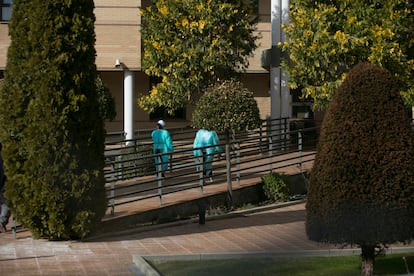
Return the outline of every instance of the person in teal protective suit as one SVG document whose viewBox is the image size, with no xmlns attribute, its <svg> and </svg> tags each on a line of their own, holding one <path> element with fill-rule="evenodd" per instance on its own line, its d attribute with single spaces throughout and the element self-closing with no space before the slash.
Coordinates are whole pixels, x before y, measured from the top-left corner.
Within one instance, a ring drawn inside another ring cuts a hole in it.
<svg viewBox="0 0 414 276">
<path fill-rule="evenodd" d="M 153 142 L 153 154 L 162 154 L 155 156 L 155 163 L 156 167 L 157 177 L 161 176 L 164 177 L 164 172 L 168 170 L 168 162 L 170 157 L 169 153 L 173 153 L 173 145 L 171 137 L 168 130 L 164 129 L 166 125 L 162 119 L 157 122 L 158 129 L 154 130 L 151 135 Z"/>
<path fill-rule="evenodd" d="M 203 158 L 202 163 L 203 161 L 203 172 L 205 176 L 212 177 L 212 161 L 216 153 L 220 154 L 222 151 L 217 133 L 212 130 L 200 129 L 196 134 L 194 141 L 193 148 L 193 153 L 195 157 L 199 158 Z"/>
</svg>

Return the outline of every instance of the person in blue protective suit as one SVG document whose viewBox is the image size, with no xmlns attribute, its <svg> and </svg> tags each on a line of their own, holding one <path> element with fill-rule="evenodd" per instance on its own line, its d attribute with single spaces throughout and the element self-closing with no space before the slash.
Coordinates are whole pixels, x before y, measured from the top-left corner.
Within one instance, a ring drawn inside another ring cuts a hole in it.
<svg viewBox="0 0 414 276">
<path fill-rule="evenodd" d="M 215 154 L 221 154 L 222 150 L 219 144 L 220 144 L 218 136 L 216 132 L 212 130 L 201 129 L 197 131 L 194 141 L 193 148 L 193 153 L 195 157 L 199 158 L 203 158 L 203 160 L 198 160 L 203 162 L 203 172 L 205 176 L 212 177 L 212 163 Z"/>
<path fill-rule="evenodd" d="M 155 156 L 155 160 L 156 170 L 157 174 L 156 177 L 165 177 L 164 172 L 168 170 L 168 164 L 170 156 L 169 153 L 173 152 L 173 145 L 171 137 L 169 133 L 165 128 L 166 124 L 163 120 L 158 120 L 157 125 L 158 129 L 154 130 L 151 135 L 153 142 L 153 154 L 161 154 Z"/>
</svg>

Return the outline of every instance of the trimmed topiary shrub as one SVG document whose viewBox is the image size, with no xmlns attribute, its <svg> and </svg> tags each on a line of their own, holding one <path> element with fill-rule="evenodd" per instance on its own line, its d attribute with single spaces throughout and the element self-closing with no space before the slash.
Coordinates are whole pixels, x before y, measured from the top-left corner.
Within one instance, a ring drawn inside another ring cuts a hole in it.
<svg viewBox="0 0 414 276">
<path fill-rule="evenodd" d="M 98 226 L 106 210 L 107 204 L 103 173 L 104 163 L 104 142 L 105 134 L 102 113 L 99 104 L 99 96 L 95 82 L 97 76 L 95 62 L 94 4 L 92 0 L 80 1 L 45 0 L 41 1 L 15 1 L 9 30 L 11 39 L 4 79 L 0 92 L 0 137 L 4 147 L 3 155 L 8 179 L 5 194 L 12 213 L 34 236 L 57 240 L 82 238 L 86 236 Z"/>
<path fill-rule="evenodd" d="M 263 176 L 262 177 L 263 190 L 266 197 L 270 200 L 274 202 L 284 202 L 289 200 L 289 181 L 287 176 L 282 174 L 275 173 L 271 173 Z"/>
<path fill-rule="evenodd" d="M 261 123 L 259 111 L 256 101 L 253 96 L 253 93 L 244 87 L 240 82 L 233 80 L 227 80 L 207 88 L 203 95 L 199 100 L 195 109 L 192 115 L 192 125 L 197 128 L 201 128 L 219 131 L 226 131 L 233 130 L 237 131 L 254 129 L 260 126 Z"/>
<path fill-rule="evenodd" d="M 310 240 L 340 244 L 357 244 L 361 246 L 364 264 L 373 264 L 374 254 L 377 245 L 408 241 L 414 238 L 414 146 L 413 135 L 410 128 L 410 119 L 399 92 L 398 86 L 390 73 L 381 67 L 364 63 L 360 63 L 350 71 L 346 79 L 335 94 L 322 123 L 317 154 L 310 178 L 308 189 L 306 230 Z"/>
</svg>

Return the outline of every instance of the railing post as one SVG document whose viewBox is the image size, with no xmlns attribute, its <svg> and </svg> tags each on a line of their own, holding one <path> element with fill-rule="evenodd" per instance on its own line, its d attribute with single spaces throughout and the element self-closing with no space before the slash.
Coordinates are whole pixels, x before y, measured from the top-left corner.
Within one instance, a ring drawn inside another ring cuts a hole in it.
<svg viewBox="0 0 414 276">
<path fill-rule="evenodd" d="M 115 211 L 115 190 L 114 192 L 115 187 L 115 183 L 116 179 L 115 172 L 112 174 L 111 175 L 111 190 L 110 194 L 111 198 L 110 202 L 111 210 L 111 215 L 114 215 Z M 111 167 L 112 171 L 115 171 L 115 163 L 112 163 Z"/>
<path fill-rule="evenodd" d="M 121 154 L 116 158 L 119 160 L 118 165 L 118 177 L 119 179 L 123 179 L 123 164 L 124 166 L 122 151 Z"/>
<path fill-rule="evenodd" d="M 199 198 L 198 205 L 199 220 L 199 224 L 201 225 L 204 225 L 205 223 L 206 204 L 205 200 L 206 199 L 202 198 L 200 200 Z"/>
<path fill-rule="evenodd" d="M 273 173 L 272 172 L 273 154 L 272 152 L 273 148 L 272 136 L 270 136 L 268 137 L 269 143 L 269 173 Z"/>
<path fill-rule="evenodd" d="M 226 176 L 228 189 L 227 194 L 227 204 L 229 209 L 232 210 L 233 208 L 233 194 L 232 187 L 231 170 L 231 166 L 230 147 L 230 135 L 229 130 L 226 130 L 226 148 L 225 146 L 226 152 Z"/>
<path fill-rule="evenodd" d="M 234 151 L 236 155 L 236 182 L 238 187 L 240 187 L 240 145 L 237 141 L 236 138 L 236 134 L 234 130 L 232 130 L 232 142 L 234 145 Z"/>
<path fill-rule="evenodd" d="M 289 138 L 288 137 L 289 133 L 289 129 L 288 118 L 285 118 L 283 119 L 284 123 L 284 127 L 283 131 L 284 135 L 284 146 L 285 146 L 284 150 L 287 150 L 289 147 L 288 142 Z"/>
<path fill-rule="evenodd" d="M 238 187 L 240 187 L 240 156 L 240 144 L 236 142 L 235 144 L 236 158 L 236 172 L 237 170 L 236 177 L 236 182 Z"/>
<path fill-rule="evenodd" d="M 137 141 L 138 140 L 134 139 L 133 144 L 133 155 L 132 159 L 133 167 L 134 174 L 138 174 L 137 157 L 138 159 L 137 145 Z"/>
<path fill-rule="evenodd" d="M 263 124 L 261 124 L 259 130 L 259 141 L 260 153 L 262 156 L 263 152 L 263 148 L 262 150 L 263 144 Z"/>
<path fill-rule="evenodd" d="M 168 166 L 170 174 L 172 171 L 173 173 L 173 166 L 172 157 L 172 153 L 171 153 L 167 156 L 169 156 L 168 161 Z M 174 141 L 173 138 L 173 134 L 171 134 L 171 138 L 173 142 Z"/>
<path fill-rule="evenodd" d="M 199 173 L 199 182 L 200 192 L 203 193 L 203 188 L 205 180 L 204 177 L 205 174 L 204 169 L 205 155 L 203 151 L 201 149 L 201 156 L 199 156 L 196 158 L 197 162 L 196 167 L 197 165 L 197 170 Z"/>
<path fill-rule="evenodd" d="M 16 239 L 17 231 L 16 223 L 16 219 L 13 215 L 12 222 L 12 226 L 11 231 L 12 229 L 13 238 Z"/>
<path fill-rule="evenodd" d="M 302 132 L 300 129 L 298 132 L 298 150 L 299 166 L 301 172 L 302 170 Z"/>
<path fill-rule="evenodd" d="M 162 205 L 162 184 L 163 180 L 162 173 L 162 155 L 158 153 L 157 154 L 158 161 L 157 168 L 157 172 L 156 177 L 157 175 L 158 191 L 159 205 Z"/>
</svg>

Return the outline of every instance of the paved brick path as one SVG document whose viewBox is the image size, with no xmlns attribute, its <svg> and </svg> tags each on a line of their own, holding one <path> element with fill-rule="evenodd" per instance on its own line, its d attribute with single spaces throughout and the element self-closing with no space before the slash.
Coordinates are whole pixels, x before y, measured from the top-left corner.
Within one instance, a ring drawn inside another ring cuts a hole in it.
<svg viewBox="0 0 414 276">
<path fill-rule="evenodd" d="M 134 275 L 133 256 L 160 255 L 174 256 L 183 255 L 258 253 L 275 254 L 330 254 L 335 251 L 335 247 L 318 244 L 307 239 L 304 226 L 305 216 L 305 202 L 292 205 L 260 211 L 249 214 L 242 214 L 221 219 L 207 220 L 205 225 L 201 226 L 197 223 L 191 222 L 144 228 L 138 230 L 121 233 L 113 233 L 113 235 L 83 242 L 75 241 L 55 242 L 33 239 L 28 231 L 18 232 L 18 239 L 13 239 L 11 233 L 0 234 L 0 275 Z"/>
<path fill-rule="evenodd" d="M 241 212 L 218 218 L 207 218 L 206 225 L 200 226 L 197 220 L 154 226 L 142 227 L 122 232 L 115 232 L 86 241 L 71 241 L 57 242 L 33 239 L 30 232 L 19 228 L 15 239 L 10 231 L 6 233 L 0 234 L 0 275 L 142 275 L 137 273 L 136 258 L 140 256 L 174 257 L 181 256 L 212 256 L 216 254 L 293 254 L 320 255 L 349 253 L 349 250 L 338 249 L 333 246 L 317 244 L 308 240 L 305 233 L 305 203 L 299 201 L 295 204 L 257 210 L 253 212 Z M 118 216 L 143 210 L 159 206 L 157 199 L 153 199 L 146 203 L 134 204 L 117 209 Z M 164 204 L 173 204 L 174 200 L 166 197 Z M 218 191 L 210 191 L 206 188 L 205 194 L 213 193 Z M 356 249 L 350 249 L 351 253 L 360 252 Z M 412 247 L 398 247 L 400 248 L 412 250 Z M 193 192 L 195 197 L 201 195 L 197 192 Z M 105 219 L 111 219 L 108 214 Z"/>
</svg>

